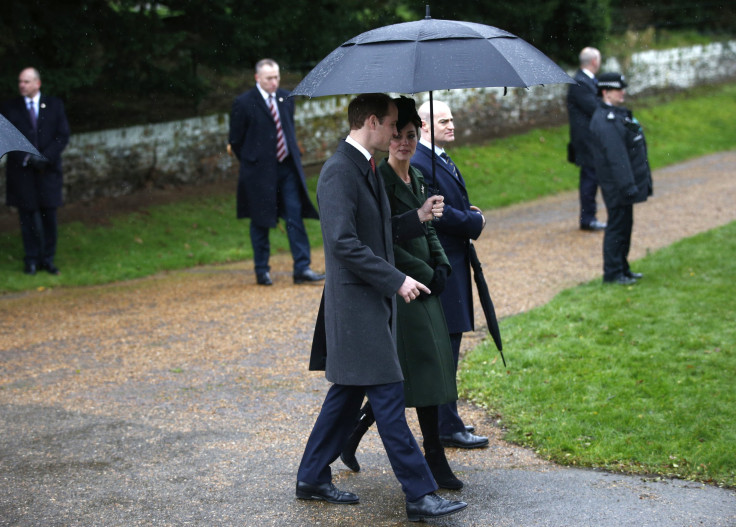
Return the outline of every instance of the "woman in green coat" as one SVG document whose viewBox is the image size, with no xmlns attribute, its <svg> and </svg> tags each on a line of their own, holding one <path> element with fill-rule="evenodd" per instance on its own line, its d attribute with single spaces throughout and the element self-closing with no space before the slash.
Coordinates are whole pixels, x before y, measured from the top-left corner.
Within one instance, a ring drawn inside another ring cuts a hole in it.
<svg viewBox="0 0 736 527">
<path fill-rule="evenodd" d="M 439 438 L 438 417 L 438 405 L 454 401 L 458 399 L 452 350 L 443 309 L 439 297 L 451 268 L 448 260 L 430 222 L 426 224 L 426 234 L 394 245 L 395 265 L 399 270 L 427 285 L 432 295 L 422 295 L 419 300 L 411 303 L 397 302 L 397 349 L 404 379 L 405 406 L 415 407 L 424 440 L 425 458 L 439 487 L 449 489 L 460 489 L 464 484 L 452 474 Z M 412 99 L 402 97 L 394 100 L 398 108 L 397 135 L 391 140 L 388 159 L 379 163 L 378 172 L 384 182 L 391 207 L 392 217 L 420 207 L 427 198 L 427 189 L 420 171 L 410 166 L 410 161 L 416 150 L 421 122 Z M 357 424 L 341 454 L 342 461 L 355 472 L 361 469 L 354 455 L 360 440 L 374 420 L 369 401 L 361 411 Z"/>
</svg>

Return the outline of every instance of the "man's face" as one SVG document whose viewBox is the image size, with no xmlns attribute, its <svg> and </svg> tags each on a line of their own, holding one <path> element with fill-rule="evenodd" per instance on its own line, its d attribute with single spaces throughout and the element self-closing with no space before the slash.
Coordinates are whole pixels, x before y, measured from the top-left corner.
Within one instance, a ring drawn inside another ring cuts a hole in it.
<svg viewBox="0 0 736 527">
<path fill-rule="evenodd" d="M 395 104 L 391 103 L 389 107 L 389 112 L 380 122 L 374 115 L 370 119 L 376 119 L 377 122 L 375 138 L 376 136 L 375 148 L 382 151 L 387 151 L 392 138 L 397 134 L 396 124 L 398 119 L 398 111 Z"/>
<path fill-rule="evenodd" d="M 280 80 L 279 66 L 271 66 L 266 64 L 262 66 L 260 70 L 255 75 L 256 82 L 258 83 L 263 90 L 270 94 L 272 94 L 278 89 Z"/>
<path fill-rule="evenodd" d="M 450 109 L 447 105 L 434 104 L 434 140 L 436 145 L 443 147 L 447 143 L 454 141 L 455 137 L 454 132 L 454 120 Z M 431 131 L 428 123 L 423 120 L 422 129 L 424 137 L 430 140 Z"/>
<path fill-rule="evenodd" d="M 27 69 L 20 72 L 18 83 L 20 94 L 24 97 L 33 98 L 39 92 L 41 84 L 40 79 L 37 77 L 32 69 Z"/>
<path fill-rule="evenodd" d="M 615 89 L 611 90 L 606 90 L 606 101 L 611 104 L 615 106 L 622 105 L 625 101 L 625 89 Z"/>
</svg>

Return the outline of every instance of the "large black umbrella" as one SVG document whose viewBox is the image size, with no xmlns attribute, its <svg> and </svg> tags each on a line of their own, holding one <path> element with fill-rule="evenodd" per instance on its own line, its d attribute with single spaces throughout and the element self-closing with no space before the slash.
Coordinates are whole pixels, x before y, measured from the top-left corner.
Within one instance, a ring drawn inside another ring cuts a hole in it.
<svg viewBox="0 0 736 527">
<path fill-rule="evenodd" d="M 29 153 L 34 155 L 41 156 L 39 152 L 15 126 L 7 120 L 4 116 L 0 115 L 0 158 L 4 156 L 7 152 L 14 151 L 20 151 Z"/>
<path fill-rule="evenodd" d="M 330 53 L 293 90 L 292 95 L 319 96 L 376 92 L 394 92 L 408 94 L 444 89 L 490 87 L 521 87 L 557 83 L 576 83 L 573 79 L 540 51 L 522 39 L 499 28 L 471 22 L 431 19 L 427 6 L 427 16 L 423 20 L 386 26 L 365 32 L 347 41 Z"/>
</svg>

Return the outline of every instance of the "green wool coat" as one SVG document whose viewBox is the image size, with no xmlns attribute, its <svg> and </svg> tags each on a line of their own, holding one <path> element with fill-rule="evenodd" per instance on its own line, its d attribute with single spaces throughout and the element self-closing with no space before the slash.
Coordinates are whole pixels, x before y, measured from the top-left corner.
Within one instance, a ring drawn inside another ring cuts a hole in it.
<svg viewBox="0 0 736 527">
<path fill-rule="evenodd" d="M 397 350 L 404 380 L 405 403 L 407 407 L 433 406 L 454 401 L 458 399 L 454 363 L 446 321 L 439 297 L 426 295 L 406 305 L 402 297 L 397 297 Z M 427 223 L 427 234 L 422 236 L 394 245 L 395 265 L 399 270 L 426 285 L 431 281 L 436 266 L 442 264 L 451 267 L 431 224 Z M 393 217 L 421 206 L 427 198 L 423 177 L 417 169 L 410 167 L 411 189 L 404 183 L 384 159 L 377 169 L 384 181 Z"/>
</svg>

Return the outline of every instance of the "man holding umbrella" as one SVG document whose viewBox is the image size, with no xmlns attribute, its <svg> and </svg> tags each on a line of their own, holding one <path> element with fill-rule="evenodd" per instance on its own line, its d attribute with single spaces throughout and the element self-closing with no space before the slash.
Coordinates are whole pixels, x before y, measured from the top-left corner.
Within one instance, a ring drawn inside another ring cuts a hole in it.
<svg viewBox="0 0 736 527">
<path fill-rule="evenodd" d="M 396 349 L 396 293 L 406 302 L 416 300 L 421 292 L 430 293 L 428 288 L 394 267 L 393 243 L 390 206 L 383 184 L 375 172 L 374 150 L 387 150 L 392 136 L 396 134 L 397 108 L 391 98 L 383 94 L 363 94 L 352 100 L 348 108 L 350 132 L 321 170 L 317 191 L 325 253 L 326 275 L 324 294 L 324 350 L 312 350 L 326 355 L 325 376 L 331 384 L 309 438 L 297 474 L 296 495 L 298 499 L 320 500 L 338 504 L 353 504 L 360 500 L 355 494 L 338 490 L 332 482 L 330 464 L 337 459 L 353 427 L 355 418 L 366 395 L 371 403 L 379 432 L 394 472 L 405 494 L 407 516 L 410 521 L 453 514 L 467 507 L 465 502 L 447 500 L 435 494 L 438 487 L 406 421 L 404 406 L 403 377 Z"/>
<path fill-rule="evenodd" d="M 69 140 L 70 132 L 62 100 L 41 94 L 41 80 L 39 72 L 34 68 L 25 68 L 19 75 L 18 84 L 20 96 L 7 102 L 0 111 L 41 153 L 42 157 L 23 152 L 15 151 L 8 154 L 7 171 L 6 204 L 18 209 L 24 252 L 24 273 L 34 275 L 40 268 L 54 275 L 60 274 L 54 262 L 57 243 L 57 208 L 63 204 L 62 189 L 63 183 L 61 155 Z"/>
<path fill-rule="evenodd" d="M 436 100 L 431 104 L 434 121 L 434 153 L 430 141 L 431 129 L 430 102 L 425 102 L 418 110 L 422 123 L 422 136 L 410 164 L 420 169 L 430 190 L 443 195 L 445 206 L 442 218 L 435 221 L 434 226 L 441 244 L 449 260 L 453 271 L 448 278 L 445 290 L 440 296 L 447 322 L 456 370 L 459 359 L 459 352 L 463 332 L 474 330 L 473 300 L 470 267 L 470 240 L 479 237 L 485 225 L 485 219 L 479 208 L 471 205 L 462 175 L 444 149 L 445 145 L 455 140 L 453 115 L 448 105 Z M 477 448 L 488 446 L 488 437 L 475 435 L 473 427 L 466 427 L 458 413 L 456 402 L 439 406 L 440 439 L 444 447 Z M 435 166 L 433 175 L 433 157 Z"/>
</svg>

